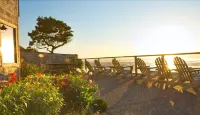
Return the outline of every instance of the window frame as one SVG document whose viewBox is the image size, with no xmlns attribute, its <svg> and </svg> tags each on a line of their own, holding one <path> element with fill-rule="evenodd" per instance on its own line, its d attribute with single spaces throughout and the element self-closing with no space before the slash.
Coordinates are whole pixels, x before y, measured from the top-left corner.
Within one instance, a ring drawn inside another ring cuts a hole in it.
<svg viewBox="0 0 200 115">
<path fill-rule="evenodd" d="M 17 26 L 12 24 L 0 19 L 0 24 L 3 24 L 12 28 L 13 28 L 13 41 L 14 45 L 13 43 L 14 47 L 14 62 L 12 63 L 3 63 L 2 51 L 0 51 L 0 65 L 3 66 L 17 66 L 18 64 L 18 57 L 19 53 L 18 49 L 19 51 L 17 44 L 18 46 L 18 40 L 17 42 L 18 38 L 18 27 Z M 2 47 L 2 43 L 1 32 L 0 33 L 0 47 Z"/>
</svg>

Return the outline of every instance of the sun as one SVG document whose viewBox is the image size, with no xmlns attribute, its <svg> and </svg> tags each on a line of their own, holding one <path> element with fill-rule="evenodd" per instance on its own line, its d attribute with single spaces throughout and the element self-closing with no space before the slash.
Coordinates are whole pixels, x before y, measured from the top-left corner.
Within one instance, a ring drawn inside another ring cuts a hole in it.
<svg viewBox="0 0 200 115">
<path fill-rule="evenodd" d="M 139 47 L 140 54 L 144 55 L 147 54 L 171 54 L 176 53 L 191 52 L 196 51 L 196 47 L 195 45 L 196 41 L 195 40 L 197 37 L 193 30 L 192 30 L 186 26 L 180 25 L 159 25 L 161 26 L 149 27 L 148 29 L 144 29 L 144 33 L 139 40 L 141 45 L 138 45 Z M 173 60 L 174 58 L 174 56 L 165 56 L 165 59 L 168 63 L 168 65 L 170 69 L 174 69 L 175 68 Z"/>
<path fill-rule="evenodd" d="M 169 69 L 170 68 L 171 69 L 175 69 L 176 68 L 173 61 L 174 57 L 175 56 L 166 56 L 165 59 L 167 61 Z"/>
<path fill-rule="evenodd" d="M 164 25 L 162 26 L 152 27 L 145 31 L 143 36 L 142 37 L 145 44 L 145 47 L 143 46 L 140 47 L 145 54 L 161 54 L 170 53 L 189 52 L 194 51 L 194 48 L 193 41 L 191 41 L 191 38 L 195 36 L 193 34 L 190 30 L 183 26 L 173 25 Z"/>
</svg>

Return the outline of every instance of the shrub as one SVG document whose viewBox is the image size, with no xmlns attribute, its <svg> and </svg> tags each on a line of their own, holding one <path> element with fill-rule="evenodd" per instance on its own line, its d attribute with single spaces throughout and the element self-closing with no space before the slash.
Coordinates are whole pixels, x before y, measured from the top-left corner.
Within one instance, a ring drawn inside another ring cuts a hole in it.
<svg viewBox="0 0 200 115">
<path fill-rule="evenodd" d="M 44 64 L 40 64 L 40 67 L 39 67 L 35 64 L 27 63 L 22 61 L 21 64 L 21 76 L 24 78 L 30 75 L 32 75 L 38 73 L 44 73 L 45 68 Z"/>
<path fill-rule="evenodd" d="M 24 79 L 17 82 L 15 74 L 10 74 L 8 78 L 9 78 L 8 83 L 0 86 L 0 113 L 3 115 L 54 115 L 59 114 L 62 106 L 62 114 L 77 115 L 91 115 L 95 112 L 103 112 L 106 110 L 107 106 L 106 102 L 99 98 L 94 98 L 94 96 L 98 91 L 98 86 L 91 80 L 89 80 L 87 76 L 75 75 L 61 75 L 56 77 L 52 75 L 45 75 L 37 73 L 38 74 L 28 76 Z"/>
<path fill-rule="evenodd" d="M 58 114 L 59 111 L 63 104 L 63 100 L 62 96 L 59 92 L 59 88 L 54 86 L 51 82 L 51 80 L 46 76 L 39 74 L 35 75 L 34 75 L 26 77 L 25 80 L 18 81 L 17 83 L 8 83 L 3 85 L 0 94 L 0 113 L 3 115 L 53 115 Z"/>
<path fill-rule="evenodd" d="M 30 90 L 31 101 L 30 99 L 28 102 L 27 112 L 26 110 L 27 115 L 50 115 L 58 113 L 63 104 L 63 100 L 64 101 L 61 94 L 59 92 L 59 88 L 54 86 L 53 85 L 50 80 L 49 77 L 49 76 L 42 75 L 40 74 L 36 74 L 36 76 L 27 77 L 26 81 L 25 79 L 26 84 L 28 83 Z"/>
<path fill-rule="evenodd" d="M 107 105 L 106 101 L 100 98 L 96 98 L 92 101 L 91 106 L 92 110 L 94 113 L 97 112 L 101 113 L 106 111 L 107 109 Z"/>
<path fill-rule="evenodd" d="M 77 110 L 79 113 L 85 111 L 86 113 L 89 109 L 91 103 L 93 99 L 94 94 L 98 92 L 98 87 L 92 80 L 88 80 L 84 79 L 84 76 L 74 75 L 63 76 L 65 75 L 62 76 L 59 76 L 55 83 L 60 87 L 60 93 L 62 93 L 64 97 L 65 103 L 65 109 L 69 111 L 65 111 L 68 112 L 73 110 Z"/>
<path fill-rule="evenodd" d="M 7 86 L 5 85 L 0 87 L 3 87 L 3 89 L 0 94 L 0 113 L 3 115 L 21 115 L 25 114 L 26 109 L 27 105 L 27 100 L 29 99 L 29 95 L 28 97 L 25 92 L 27 92 L 27 88 L 25 88 L 25 86 L 17 84 L 13 84 L 15 85 Z"/>
<path fill-rule="evenodd" d="M 74 59 L 74 62 L 75 68 L 82 69 L 83 69 L 83 61 L 80 59 Z"/>
</svg>

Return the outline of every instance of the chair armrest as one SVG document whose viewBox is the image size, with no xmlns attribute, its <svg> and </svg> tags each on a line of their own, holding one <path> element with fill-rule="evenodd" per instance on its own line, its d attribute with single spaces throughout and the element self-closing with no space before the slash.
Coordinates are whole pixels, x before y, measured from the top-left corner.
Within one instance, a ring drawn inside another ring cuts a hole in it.
<svg viewBox="0 0 200 115">
<path fill-rule="evenodd" d="M 156 69 L 158 67 L 153 67 L 147 66 L 148 69 Z"/>
<path fill-rule="evenodd" d="M 200 69 L 190 69 L 190 72 L 196 72 L 200 71 Z"/>
<path fill-rule="evenodd" d="M 103 67 L 115 68 L 114 66 L 105 66 Z"/>
<path fill-rule="evenodd" d="M 188 68 L 191 70 L 200 70 L 200 68 Z"/>
<path fill-rule="evenodd" d="M 120 66 L 123 68 L 129 68 L 134 66 Z"/>
<path fill-rule="evenodd" d="M 98 68 L 106 68 L 104 67 L 95 67 Z"/>
<path fill-rule="evenodd" d="M 168 69 L 172 71 L 177 71 L 177 69 Z"/>
</svg>

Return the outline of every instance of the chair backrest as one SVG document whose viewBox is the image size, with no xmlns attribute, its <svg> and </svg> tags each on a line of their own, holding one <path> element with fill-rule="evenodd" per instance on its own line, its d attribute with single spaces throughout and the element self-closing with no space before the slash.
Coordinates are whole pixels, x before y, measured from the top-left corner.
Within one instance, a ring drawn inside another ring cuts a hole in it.
<svg viewBox="0 0 200 115">
<path fill-rule="evenodd" d="M 166 60 L 161 59 L 163 58 L 158 57 L 157 59 L 156 57 L 155 63 L 158 70 L 159 75 L 160 77 L 159 78 L 164 80 L 165 78 L 168 82 L 170 78 L 172 78 L 171 70 L 169 68 Z"/>
<path fill-rule="evenodd" d="M 118 60 L 115 59 L 117 58 L 113 58 L 112 60 L 112 64 L 113 64 L 115 71 L 116 69 L 116 74 L 118 74 L 122 72 L 123 70 L 121 67 L 121 66 Z"/>
<path fill-rule="evenodd" d="M 94 64 L 95 64 L 97 70 L 99 71 L 103 71 L 103 68 L 100 62 L 98 61 L 100 60 L 94 60 Z"/>
<path fill-rule="evenodd" d="M 137 59 L 137 66 L 139 70 L 140 68 L 140 70 L 142 74 L 142 75 L 147 76 L 151 75 L 150 74 L 150 68 L 149 70 L 146 64 L 142 59 L 138 58 Z"/>
<path fill-rule="evenodd" d="M 193 80 L 192 73 L 191 73 L 187 64 L 185 61 L 186 60 L 184 60 L 179 57 L 175 57 L 174 60 L 174 65 L 175 65 L 178 72 L 180 76 L 180 80 L 185 81 L 192 81 Z"/>
<path fill-rule="evenodd" d="M 86 68 L 90 71 L 88 72 L 94 72 L 94 71 L 90 63 L 86 60 L 85 59 L 85 64 Z"/>
</svg>

